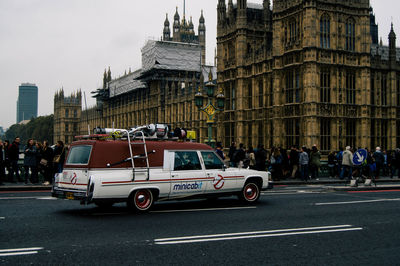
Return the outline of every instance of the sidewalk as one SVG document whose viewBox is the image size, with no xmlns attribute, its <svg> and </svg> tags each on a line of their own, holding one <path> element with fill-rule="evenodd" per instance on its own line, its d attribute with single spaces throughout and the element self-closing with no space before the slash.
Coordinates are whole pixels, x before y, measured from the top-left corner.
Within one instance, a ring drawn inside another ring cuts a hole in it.
<svg viewBox="0 0 400 266">
<path fill-rule="evenodd" d="M 274 181 L 274 186 L 284 186 L 307 185 L 325 185 L 329 189 L 335 191 L 347 191 L 370 190 L 387 190 L 400 189 L 400 179 L 396 177 L 391 178 L 387 176 L 385 177 L 381 177 L 375 181 L 375 185 L 373 182 L 371 185 L 366 185 L 362 182 L 358 182 L 356 186 L 351 186 L 351 182 L 347 180 L 341 180 L 337 178 L 326 178 L 326 177 L 310 180 L 306 182 L 296 179 L 289 179 L 278 181 Z"/>
<path fill-rule="evenodd" d="M 335 178 L 322 178 L 310 180 L 306 182 L 298 179 L 289 179 L 278 181 L 274 181 L 274 186 L 285 186 L 308 185 L 324 185 L 331 189 L 335 191 L 345 191 L 368 190 L 383 190 L 400 189 L 400 180 L 396 176 L 392 179 L 389 177 L 380 177 L 376 182 L 376 187 L 374 183 L 370 186 L 365 186 L 364 183 L 359 183 L 357 187 L 350 187 L 350 181 L 342 180 Z M 12 183 L 6 182 L 0 185 L 0 191 L 50 191 L 52 187 L 51 185 L 34 184 L 16 183 Z"/>
</svg>

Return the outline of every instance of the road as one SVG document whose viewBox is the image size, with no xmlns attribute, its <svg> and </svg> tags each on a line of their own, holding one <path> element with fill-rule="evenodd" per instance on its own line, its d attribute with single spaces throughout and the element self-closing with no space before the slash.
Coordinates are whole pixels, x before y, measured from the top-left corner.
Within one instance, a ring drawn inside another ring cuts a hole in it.
<svg viewBox="0 0 400 266">
<path fill-rule="evenodd" d="M 243 206 L 234 197 L 216 200 L 194 200 L 183 202 L 165 202 L 157 204 L 149 214 L 133 214 L 122 203 L 106 211 L 93 205 L 81 206 L 79 202 L 52 199 L 48 192 L 1 192 L 0 197 L 0 264 L 7 265 L 220 265 L 399 265 L 400 257 L 400 211 L 400 191 L 330 192 L 321 186 L 279 187 L 264 194 L 256 206 Z"/>
</svg>

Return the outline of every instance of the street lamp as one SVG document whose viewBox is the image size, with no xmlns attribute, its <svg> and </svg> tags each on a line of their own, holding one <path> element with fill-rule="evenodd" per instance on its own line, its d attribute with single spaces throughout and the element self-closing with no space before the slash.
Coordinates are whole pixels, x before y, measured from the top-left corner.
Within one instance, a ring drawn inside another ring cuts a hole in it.
<svg viewBox="0 0 400 266">
<path fill-rule="evenodd" d="M 208 134 L 208 140 L 207 144 L 214 148 L 215 146 L 215 140 L 212 139 L 212 126 L 215 122 L 214 117 L 217 111 L 223 111 L 225 102 L 225 97 L 223 93 L 221 87 L 216 97 L 217 107 L 214 106 L 212 102 L 214 95 L 216 85 L 212 81 L 213 79 L 212 74 L 212 70 L 210 67 L 209 80 L 205 85 L 207 94 L 208 101 L 207 105 L 203 108 L 204 97 L 199 88 L 198 92 L 195 95 L 195 103 L 199 110 L 204 112 L 207 116 Z"/>
</svg>

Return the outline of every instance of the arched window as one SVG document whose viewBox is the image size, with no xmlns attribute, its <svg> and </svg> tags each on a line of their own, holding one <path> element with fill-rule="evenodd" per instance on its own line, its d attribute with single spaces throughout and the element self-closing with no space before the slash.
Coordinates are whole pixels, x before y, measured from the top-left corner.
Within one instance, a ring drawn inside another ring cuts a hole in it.
<svg viewBox="0 0 400 266">
<path fill-rule="evenodd" d="M 325 15 L 321 17 L 320 22 L 320 47 L 323 48 L 330 48 L 330 19 L 328 15 Z"/>
<path fill-rule="evenodd" d="M 349 19 L 346 23 L 346 50 L 349 51 L 355 51 L 355 23 L 353 19 Z"/>
</svg>

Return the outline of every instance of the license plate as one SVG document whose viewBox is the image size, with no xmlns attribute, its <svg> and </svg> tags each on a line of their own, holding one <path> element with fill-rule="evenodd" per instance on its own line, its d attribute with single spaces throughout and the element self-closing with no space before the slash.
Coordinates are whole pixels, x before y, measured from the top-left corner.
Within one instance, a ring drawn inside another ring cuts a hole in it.
<svg viewBox="0 0 400 266">
<path fill-rule="evenodd" d="M 66 192 L 66 199 L 68 199 L 73 200 L 74 198 L 74 194 L 71 192 Z"/>
</svg>

